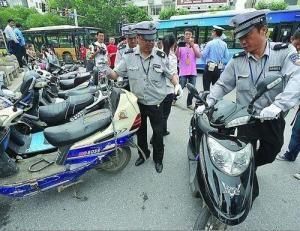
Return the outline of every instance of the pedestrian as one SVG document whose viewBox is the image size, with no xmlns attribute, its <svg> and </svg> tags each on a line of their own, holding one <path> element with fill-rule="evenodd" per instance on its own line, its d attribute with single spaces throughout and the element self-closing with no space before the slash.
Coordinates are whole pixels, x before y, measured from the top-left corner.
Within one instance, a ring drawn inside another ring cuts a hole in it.
<svg viewBox="0 0 300 231">
<path fill-rule="evenodd" d="M 86 59 L 86 71 L 91 71 L 93 70 L 94 62 L 92 59 L 92 55 L 94 52 L 94 47 L 91 45 L 89 45 L 89 49 L 87 50 Z"/>
<path fill-rule="evenodd" d="M 17 37 L 19 44 L 18 42 L 16 55 L 20 68 L 23 68 L 23 58 L 26 56 L 25 39 L 21 30 L 22 26 L 20 23 L 16 23 L 16 25 L 14 29 L 14 31 Z"/>
<path fill-rule="evenodd" d="M 115 80 L 119 76 L 128 76 L 131 90 L 138 97 L 138 103 L 141 115 L 141 126 L 137 133 L 138 144 L 144 154 L 144 155 L 139 151 L 139 157 L 135 163 L 137 167 L 145 162 L 144 156 L 148 160 L 151 151 L 148 149 L 147 134 L 147 118 L 149 117 L 150 123 L 153 130 L 153 159 L 155 163 L 155 168 L 158 173 L 161 173 L 163 169 L 164 146 L 163 141 L 163 101 L 167 94 L 166 78 L 170 79 L 175 87 L 175 92 L 181 94 L 182 90 L 178 83 L 176 75 L 171 73 L 168 67 L 168 61 L 165 53 L 154 48 L 157 29 L 156 31 L 155 23 L 148 21 L 137 23 L 134 27 L 138 37 L 138 42 L 139 46 L 133 49 L 126 51 L 123 58 L 114 69 L 114 71 L 110 71 L 109 76 Z"/>
<path fill-rule="evenodd" d="M 182 45 L 178 45 L 176 52 L 177 57 L 179 61 L 179 68 L 180 84 L 183 90 L 187 83 L 190 83 L 195 86 L 196 84 L 197 71 L 196 68 L 196 59 L 201 57 L 199 56 L 201 56 L 200 50 L 198 45 L 194 43 L 191 39 L 193 35 L 193 31 L 191 29 L 187 28 L 184 32 L 184 41 Z M 192 109 L 193 109 L 192 103 L 193 97 L 193 95 L 189 93 L 187 99 L 187 108 Z"/>
<path fill-rule="evenodd" d="M 169 34 L 165 36 L 164 36 L 162 40 L 162 46 L 163 50 L 167 56 L 168 57 L 169 65 L 170 72 L 178 78 L 177 65 L 177 58 L 175 52 L 176 43 L 176 39 L 174 35 L 173 34 Z M 167 79 L 167 95 L 163 102 L 163 136 L 166 136 L 170 134 L 170 133 L 167 128 L 167 121 L 171 111 L 172 103 L 174 99 L 175 96 L 174 91 L 174 86 L 171 82 L 171 81 Z"/>
<path fill-rule="evenodd" d="M 203 76 L 203 85 L 204 91 L 210 91 L 210 87 L 211 83 L 213 85 L 219 79 L 221 72 L 224 68 L 224 67 L 228 60 L 229 56 L 229 54 L 226 42 L 225 43 L 222 39 L 223 31 L 225 30 L 221 27 L 217 26 L 213 26 L 213 29 L 211 34 L 212 36 L 212 40 L 207 43 L 202 53 L 202 57 L 204 61 L 205 65 Z"/>
<path fill-rule="evenodd" d="M 17 58 L 16 52 L 17 54 L 19 42 L 17 36 L 14 31 L 14 29 L 15 23 L 13 19 L 8 19 L 8 23 L 4 30 L 5 36 L 7 40 L 8 47 L 9 53 L 16 56 Z"/>
<path fill-rule="evenodd" d="M 271 89 L 255 102 L 254 107 L 254 111 L 265 121 L 257 120 L 255 123 L 243 126 L 238 131 L 238 136 L 245 136 L 250 139 L 254 146 L 254 155 L 256 168 L 273 162 L 276 156 L 280 151 L 284 141 L 284 134 L 285 122 L 282 113 L 287 111 L 299 102 L 300 92 L 300 64 L 300 60 L 295 48 L 288 44 L 269 42 L 266 35 L 268 30 L 266 22 L 266 15 L 264 11 L 256 11 L 254 12 L 244 13 L 233 17 L 230 24 L 235 28 L 234 32 L 235 36 L 239 40 L 245 51 L 235 54 L 226 66 L 219 79 L 212 88 L 206 100 L 208 106 L 212 106 L 225 95 L 230 92 L 236 87 L 236 99 L 237 103 L 243 106 L 248 106 L 257 91 L 257 84 L 264 79 L 274 76 L 281 76 L 283 81 L 279 86 Z M 256 173 L 253 183 L 253 199 L 259 195 L 259 188 Z M 205 106 L 199 106 L 196 110 L 197 113 L 203 113 Z M 259 139 L 259 147 L 256 146 Z"/>
<path fill-rule="evenodd" d="M 162 39 L 160 38 L 158 38 L 157 42 L 156 40 L 156 45 L 155 45 L 157 49 L 163 51 L 163 46 Z"/>
<path fill-rule="evenodd" d="M 80 54 L 80 60 L 85 63 L 86 63 L 86 60 L 87 50 L 83 43 L 80 44 L 80 50 L 79 48 Z"/>
<path fill-rule="evenodd" d="M 110 59 L 110 67 L 113 68 L 114 68 L 116 55 L 117 51 L 117 46 L 115 44 L 115 38 L 111 37 L 109 40 L 109 45 L 107 47 L 108 55 Z"/>
<path fill-rule="evenodd" d="M 135 31 L 134 30 L 134 25 L 128 25 L 130 26 L 126 26 L 122 27 L 122 31 L 126 39 L 124 43 L 118 47 L 118 48 L 115 61 L 115 66 L 117 66 L 120 62 L 124 55 L 126 51 L 127 51 L 136 47 L 137 45 L 137 35 Z M 119 79 L 128 84 L 123 88 L 125 89 L 129 91 L 130 91 L 130 85 L 127 76 L 120 76 Z"/>
<path fill-rule="evenodd" d="M 99 30 L 96 34 L 97 41 L 91 44 L 93 47 L 93 53 L 90 58 L 92 61 L 93 59 L 93 65 L 89 66 L 89 69 L 87 69 L 87 71 L 91 71 L 94 69 L 90 69 L 91 68 L 92 68 L 100 62 L 104 61 L 109 64 L 109 60 L 107 52 L 107 48 L 104 42 L 105 38 L 105 35 L 103 31 Z"/>
<path fill-rule="evenodd" d="M 292 133 L 288 147 L 288 151 L 281 155 L 279 154 L 276 158 L 276 159 L 286 161 L 295 161 L 300 151 L 300 106 L 295 116 L 294 123 L 292 130 Z M 298 55 L 300 54 L 300 31 L 299 29 L 295 31 L 295 32 L 291 38 L 291 42 L 293 46 L 297 49 Z"/>
</svg>

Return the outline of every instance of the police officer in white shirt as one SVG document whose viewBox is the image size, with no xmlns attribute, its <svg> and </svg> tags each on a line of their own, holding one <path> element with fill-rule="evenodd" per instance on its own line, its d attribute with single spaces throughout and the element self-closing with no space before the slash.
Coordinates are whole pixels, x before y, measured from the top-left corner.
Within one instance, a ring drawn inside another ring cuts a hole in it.
<svg viewBox="0 0 300 231">
<path fill-rule="evenodd" d="M 259 119 L 256 124 L 244 126 L 245 128 L 239 130 L 239 134 L 253 139 L 253 144 L 256 145 L 259 139 L 259 149 L 255 153 L 255 163 L 256 167 L 271 163 L 275 160 L 276 155 L 279 153 L 284 142 L 284 135 L 285 122 L 282 114 L 292 108 L 299 102 L 300 92 L 300 59 L 293 45 L 271 42 L 266 38 L 267 29 L 265 12 L 261 11 L 255 11 L 238 15 L 232 18 L 231 25 L 235 27 L 235 37 L 239 39 L 244 51 L 237 54 L 229 61 L 221 75 L 220 78 L 212 88 L 207 100 L 208 105 L 212 106 L 225 95 L 236 88 L 236 99 L 239 104 L 247 106 L 257 92 L 256 86 L 262 79 L 274 76 L 282 76 L 283 80 L 282 86 L 273 88 L 258 99 L 254 105 L 254 109 L 258 115 L 265 119 L 262 123 Z M 257 179 L 255 175 L 254 184 L 254 199 L 259 193 Z M 204 105 L 197 108 L 197 113 L 203 113 Z"/>
<path fill-rule="evenodd" d="M 131 92 L 137 96 L 141 115 L 141 126 L 137 133 L 138 144 L 144 153 L 147 160 L 150 156 L 150 151 L 148 147 L 147 136 L 147 118 L 149 118 L 151 126 L 153 130 L 153 159 L 155 163 L 155 168 L 158 173 L 161 173 L 163 169 L 164 146 L 163 141 L 163 101 L 167 94 L 167 90 L 166 79 L 170 79 L 175 88 L 175 93 L 180 95 L 182 94 L 182 90 L 178 82 L 177 75 L 171 72 L 168 67 L 168 60 L 165 53 L 154 48 L 155 40 L 157 31 L 154 23 L 149 21 L 144 21 L 135 25 L 135 30 L 138 36 L 138 40 L 139 46 L 133 49 L 126 51 L 124 57 L 114 69 L 114 71 L 110 70 L 109 76 L 115 80 L 118 76 L 128 76 Z M 140 155 L 135 164 L 137 167 L 146 161 L 140 152 Z"/>
</svg>

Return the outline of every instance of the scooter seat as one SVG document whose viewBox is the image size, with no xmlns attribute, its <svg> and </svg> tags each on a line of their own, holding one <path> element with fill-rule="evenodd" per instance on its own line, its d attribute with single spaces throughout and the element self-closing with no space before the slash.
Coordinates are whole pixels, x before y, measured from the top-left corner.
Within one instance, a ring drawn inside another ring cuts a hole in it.
<svg viewBox="0 0 300 231">
<path fill-rule="evenodd" d="M 61 98 L 65 99 L 69 97 L 70 96 L 86 94 L 90 94 L 94 95 L 98 90 L 96 86 L 89 86 L 89 87 L 81 89 L 72 89 L 65 91 L 59 91 L 58 93 L 58 97 Z"/>
<path fill-rule="evenodd" d="M 71 96 L 66 100 L 62 102 L 39 107 L 39 117 L 41 121 L 45 122 L 49 126 L 54 126 L 65 122 L 73 115 L 77 113 L 86 107 L 94 102 L 94 97 L 90 94 L 83 94 L 85 95 Z"/>
<path fill-rule="evenodd" d="M 85 73 L 85 75 L 79 76 L 73 79 L 60 80 L 60 86 L 61 90 L 68 90 L 73 88 L 89 80 L 91 76 L 89 73 Z"/>
<path fill-rule="evenodd" d="M 103 130 L 109 126 L 111 122 L 111 112 L 107 109 L 102 109 L 93 112 L 81 117 L 74 121 L 61 125 L 53 127 L 49 127 L 44 130 L 44 134 L 49 143 L 57 147 L 60 147 L 73 144 L 76 142 L 86 138 L 95 133 Z"/>
</svg>

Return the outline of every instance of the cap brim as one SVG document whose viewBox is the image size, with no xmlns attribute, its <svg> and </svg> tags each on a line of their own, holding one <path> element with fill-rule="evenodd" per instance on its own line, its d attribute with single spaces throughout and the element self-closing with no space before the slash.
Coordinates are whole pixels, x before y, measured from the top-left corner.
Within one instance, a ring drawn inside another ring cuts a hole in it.
<svg viewBox="0 0 300 231">
<path fill-rule="evenodd" d="M 125 36 L 128 38 L 134 38 L 138 35 L 134 34 L 129 34 Z"/>
<path fill-rule="evenodd" d="M 150 34 L 144 35 L 146 34 L 141 34 L 142 37 L 146 40 L 155 40 L 156 38 L 156 34 Z"/>
<path fill-rule="evenodd" d="M 255 26 L 250 26 L 252 27 L 249 27 L 235 34 L 235 36 L 238 40 L 239 39 L 248 34 L 254 27 Z"/>
</svg>

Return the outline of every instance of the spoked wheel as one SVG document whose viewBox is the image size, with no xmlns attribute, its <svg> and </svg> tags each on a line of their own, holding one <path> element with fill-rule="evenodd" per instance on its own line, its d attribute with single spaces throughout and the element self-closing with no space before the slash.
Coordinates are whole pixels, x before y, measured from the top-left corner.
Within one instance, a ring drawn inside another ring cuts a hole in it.
<svg viewBox="0 0 300 231">
<path fill-rule="evenodd" d="M 115 152 L 110 158 L 111 159 L 102 164 L 96 169 L 98 170 L 105 170 L 103 171 L 114 173 L 122 171 L 127 165 L 129 162 L 131 158 L 131 149 L 128 147 L 121 147 L 123 148 L 118 148 Z"/>
<path fill-rule="evenodd" d="M 224 224 L 212 215 L 211 214 L 207 207 L 204 207 L 201 211 L 194 225 L 193 230 L 204 230 L 208 231 L 217 230 L 226 230 L 227 226 L 228 225 Z"/>
</svg>

